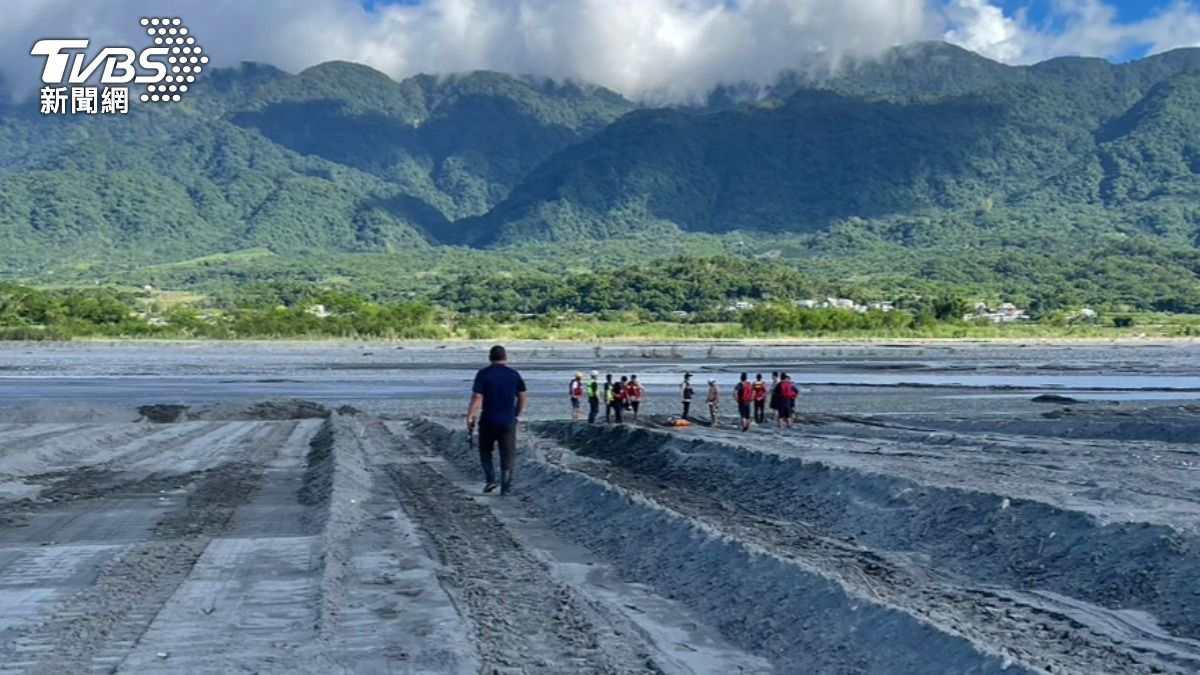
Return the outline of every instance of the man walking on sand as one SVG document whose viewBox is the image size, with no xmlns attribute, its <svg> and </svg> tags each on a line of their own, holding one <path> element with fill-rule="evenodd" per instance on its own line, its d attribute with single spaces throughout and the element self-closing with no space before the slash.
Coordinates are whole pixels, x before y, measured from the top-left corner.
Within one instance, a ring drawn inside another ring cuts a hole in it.
<svg viewBox="0 0 1200 675">
<path fill-rule="evenodd" d="M 505 347 L 497 345 L 491 348 L 489 355 L 490 365 L 478 371 L 474 381 L 472 398 L 467 415 L 468 430 L 472 433 L 479 421 L 479 451 L 485 478 L 484 494 L 494 493 L 497 487 L 492 457 L 494 446 L 499 445 L 501 464 L 500 495 L 510 494 L 515 473 L 518 421 L 527 404 L 526 386 L 520 374 L 508 366 Z"/>
</svg>

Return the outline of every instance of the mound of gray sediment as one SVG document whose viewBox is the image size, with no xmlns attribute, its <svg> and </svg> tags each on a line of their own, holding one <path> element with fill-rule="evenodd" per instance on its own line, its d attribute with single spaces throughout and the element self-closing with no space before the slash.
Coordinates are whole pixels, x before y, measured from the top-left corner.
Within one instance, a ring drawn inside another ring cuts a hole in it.
<svg viewBox="0 0 1200 675">
<path fill-rule="evenodd" d="M 693 609 L 737 646 L 770 659 L 781 673 L 826 672 L 1023 674 L 1034 672 L 999 655 L 982 650 L 961 636 L 942 631 L 894 607 L 868 601 L 821 574 L 714 532 L 700 524 L 641 499 L 619 487 L 602 483 L 532 457 L 526 449 L 519 460 L 518 483 L 525 502 L 563 534 L 604 556 L 627 578 L 645 584 Z M 464 444 L 465 435 L 431 423 L 416 423 L 414 431 L 463 470 L 478 470 L 478 456 Z"/>
<path fill-rule="evenodd" d="M 306 507 L 302 520 L 306 530 L 314 534 L 321 531 L 330 518 L 330 503 L 334 487 L 334 477 L 336 465 L 334 450 L 334 435 L 332 422 L 327 420 L 310 440 L 302 482 L 297 494 L 297 500 Z"/>
<path fill-rule="evenodd" d="M 550 423 L 536 426 L 582 456 L 597 458 L 661 483 L 699 491 L 765 517 L 807 523 L 829 534 L 876 550 L 914 552 L 929 559 L 934 566 L 977 582 L 1033 591 L 1050 591 L 1114 610 L 1140 610 L 1152 614 L 1175 636 L 1200 639 L 1200 612 L 1195 611 L 1200 580 L 1200 540 L 1162 525 L 1132 522 L 1103 524 L 1091 515 L 1030 500 L 1010 499 L 1004 495 L 919 484 L 909 479 L 750 450 L 666 432 L 623 427 L 600 427 Z"/>
<path fill-rule="evenodd" d="M 1070 397 L 1054 394 L 1044 394 L 1032 398 L 1031 401 L 1035 403 L 1044 403 L 1069 405 L 1079 403 L 1076 399 Z"/>
<path fill-rule="evenodd" d="M 10 408 L 0 408 L 0 423 L 27 424 L 50 423 L 120 423 L 138 421 L 138 414 L 129 407 L 108 406 L 71 402 L 61 403 L 42 403 Z"/>
<path fill-rule="evenodd" d="M 188 410 L 188 406 L 172 404 L 155 404 L 138 407 L 138 411 L 142 416 L 146 420 L 157 423 L 171 423 L 179 421 L 183 414 Z"/>
<path fill-rule="evenodd" d="M 200 406 L 192 406 L 172 404 L 158 404 L 139 407 L 138 411 L 144 419 L 154 422 L 167 423 L 189 421 L 280 421 L 304 419 L 328 419 L 331 414 L 330 408 L 314 402 L 297 399 L 263 401 L 252 403 L 222 403 Z"/>
<path fill-rule="evenodd" d="M 1161 407 L 1135 409 L 1106 406 L 1097 408 L 1076 408 L 1056 410 L 1046 413 L 1039 418 L 1012 418 L 920 419 L 920 425 L 946 430 L 972 432 L 985 432 L 1065 438 L 1158 441 L 1170 443 L 1196 443 L 1200 436 L 1200 409 L 1195 406 Z"/>
</svg>

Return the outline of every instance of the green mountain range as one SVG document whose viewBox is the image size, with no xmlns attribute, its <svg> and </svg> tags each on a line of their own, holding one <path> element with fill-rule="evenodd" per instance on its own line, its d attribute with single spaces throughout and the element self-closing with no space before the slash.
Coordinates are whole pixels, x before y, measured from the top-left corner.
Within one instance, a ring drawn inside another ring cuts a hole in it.
<svg viewBox="0 0 1200 675">
<path fill-rule="evenodd" d="M 333 61 L 292 75 L 261 63 L 214 71 L 180 104 L 135 107 L 128 116 L 42 117 L 32 101 L 0 108 L 0 275 L 60 281 L 81 270 L 98 279 L 146 266 L 270 256 L 277 270 L 286 261 L 338 260 L 337 273 L 354 275 L 354 255 L 423 256 L 426 261 L 483 260 L 469 249 L 500 249 L 534 260 L 586 260 L 589 251 L 616 249 L 635 259 L 680 252 L 693 237 L 709 250 L 788 258 L 818 274 L 841 277 L 901 276 L 947 282 L 1024 280 L 1058 287 L 1120 286 L 1093 279 L 1112 257 L 1140 261 L 1123 274 L 1162 279 L 1159 307 L 1200 298 L 1195 251 L 1200 237 L 1200 50 L 1179 50 L 1124 64 L 1065 57 L 1028 67 L 1010 67 L 943 43 L 908 45 L 823 79 L 788 72 L 766 90 L 736 84 L 713 91 L 705 105 L 646 109 L 604 88 L 482 72 L 447 77 L 419 76 L 397 82 L 365 66 Z M 194 286 L 204 279 L 176 274 L 169 282 Z"/>
</svg>

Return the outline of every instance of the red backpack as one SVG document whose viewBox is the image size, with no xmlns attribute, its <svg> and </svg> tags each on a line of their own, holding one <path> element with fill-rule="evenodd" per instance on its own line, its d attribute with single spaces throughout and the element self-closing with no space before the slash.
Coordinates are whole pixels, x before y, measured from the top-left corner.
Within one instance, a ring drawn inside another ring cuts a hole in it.
<svg viewBox="0 0 1200 675">
<path fill-rule="evenodd" d="M 744 404 L 752 402 L 754 397 L 753 390 L 753 385 L 748 381 L 739 383 L 737 391 L 737 401 Z"/>
<path fill-rule="evenodd" d="M 798 393 L 790 380 L 783 380 L 780 385 L 780 394 L 784 399 L 793 400 L 797 398 Z"/>
</svg>

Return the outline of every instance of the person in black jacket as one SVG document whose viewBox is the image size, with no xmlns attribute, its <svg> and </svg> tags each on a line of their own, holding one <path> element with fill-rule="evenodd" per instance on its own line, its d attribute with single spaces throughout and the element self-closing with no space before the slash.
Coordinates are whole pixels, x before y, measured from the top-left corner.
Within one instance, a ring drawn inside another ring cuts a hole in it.
<svg viewBox="0 0 1200 675">
<path fill-rule="evenodd" d="M 467 415 L 468 433 L 473 433 L 479 422 L 479 451 L 485 478 L 484 494 L 495 492 L 497 485 L 492 457 L 494 446 L 499 445 L 501 460 L 501 496 L 511 492 L 515 471 L 517 448 L 517 427 L 519 419 L 527 404 L 526 386 L 520 374 L 508 366 L 505 348 L 498 345 L 491 348 L 489 355 L 490 365 L 478 371 L 474 381 L 473 394 Z"/>
<path fill-rule="evenodd" d="M 771 375 L 772 376 L 770 388 L 769 407 L 772 412 L 772 419 L 777 422 L 779 418 L 779 371 L 773 371 Z"/>
<path fill-rule="evenodd" d="M 605 422 L 610 423 L 613 411 L 613 390 L 614 384 L 613 379 L 613 375 L 610 373 L 606 375 L 606 380 L 603 386 L 603 392 L 605 404 Z"/>
<path fill-rule="evenodd" d="M 687 420 L 689 416 L 692 400 L 694 396 L 694 388 L 691 381 L 692 375 L 689 373 L 685 373 L 683 381 L 680 388 L 682 405 L 682 419 Z"/>
</svg>

